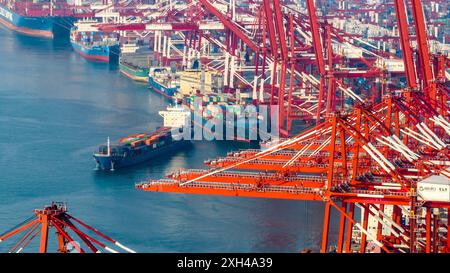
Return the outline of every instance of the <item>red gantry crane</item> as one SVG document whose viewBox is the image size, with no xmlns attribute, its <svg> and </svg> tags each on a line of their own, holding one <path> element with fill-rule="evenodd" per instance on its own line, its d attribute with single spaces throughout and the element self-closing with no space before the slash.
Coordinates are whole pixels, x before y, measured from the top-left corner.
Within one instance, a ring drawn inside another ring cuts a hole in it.
<svg viewBox="0 0 450 273">
<path fill-rule="evenodd" d="M 286 137 L 290 135 L 292 124 L 296 119 L 310 123 L 337 109 L 347 108 L 348 100 L 362 102 L 367 99 L 377 102 L 386 91 L 385 80 L 387 70 L 392 78 L 404 75 L 403 69 L 392 72 L 383 68 L 383 62 L 395 57 L 374 47 L 360 38 L 338 29 L 323 19 L 323 14 L 318 15 L 313 1 L 306 1 L 306 8 L 288 1 L 266 0 L 248 3 L 248 8 L 239 7 L 235 1 L 199 0 L 201 1 L 186 1 L 184 5 L 163 5 L 160 12 L 128 22 L 124 20 L 96 25 L 101 31 L 117 31 L 123 33 L 144 33 L 154 40 L 154 59 L 165 65 L 175 61 L 185 67 L 194 59 L 198 59 L 202 67 L 223 73 L 224 93 L 246 94 L 253 99 L 254 105 L 270 105 L 273 111 L 278 111 L 280 134 Z M 365 79 L 371 87 L 368 91 L 355 86 L 354 82 L 361 78 Z M 218 51 L 213 54 L 205 54 L 205 48 L 213 48 Z M 182 50 L 174 44 L 175 39 L 178 44 L 184 44 Z M 363 48 L 362 44 L 370 49 Z"/>
<path fill-rule="evenodd" d="M 8 231 L 0 235 L 0 243 L 16 235 L 23 234 L 19 240 L 9 251 L 9 253 L 17 253 L 22 252 L 24 248 L 28 246 L 36 237 L 40 237 L 39 242 L 39 253 L 46 253 L 48 250 L 48 242 L 50 230 L 54 228 L 56 232 L 58 247 L 58 252 L 63 253 L 73 252 L 84 253 L 91 250 L 94 253 L 99 253 L 105 251 L 112 253 L 116 253 L 120 251 L 114 249 L 113 246 L 120 248 L 120 250 L 131 253 L 135 253 L 135 251 L 125 246 L 71 215 L 67 211 L 67 207 L 65 203 L 57 202 L 52 202 L 52 204 L 41 209 L 34 210 L 35 215 L 26 220 Z M 87 248 L 87 249 L 78 242 L 77 239 L 81 240 Z"/>
</svg>

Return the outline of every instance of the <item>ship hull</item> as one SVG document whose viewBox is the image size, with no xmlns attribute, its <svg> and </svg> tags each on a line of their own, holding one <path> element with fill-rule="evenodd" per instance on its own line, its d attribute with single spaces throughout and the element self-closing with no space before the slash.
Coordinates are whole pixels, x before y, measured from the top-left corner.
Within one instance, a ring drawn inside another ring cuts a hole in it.
<svg viewBox="0 0 450 273">
<path fill-rule="evenodd" d="M 33 17 L 23 16 L 4 6 L 0 4 L 0 24 L 7 28 L 11 30 L 25 35 L 38 37 L 42 37 L 52 39 L 54 38 L 55 17 Z"/>
<path fill-rule="evenodd" d="M 169 99 L 173 99 L 174 94 L 177 92 L 177 88 L 169 88 L 164 86 L 153 79 L 153 77 L 149 77 L 148 80 L 149 84 L 149 88 L 154 91 L 160 94 Z"/>
<path fill-rule="evenodd" d="M 130 156 L 125 155 L 121 156 L 114 156 L 102 155 L 94 154 L 94 158 L 98 164 L 98 168 L 102 170 L 109 170 L 122 168 L 137 165 L 146 162 L 148 162 L 156 157 L 166 155 L 175 152 L 181 148 L 189 143 L 189 141 L 181 140 L 172 143 L 169 145 L 147 152 L 143 152 L 138 155 Z"/>
<path fill-rule="evenodd" d="M 102 62 L 110 62 L 112 56 L 110 55 L 114 54 L 117 54 L 119 49 L 119 45 L 111 46 L 103 46 L 85 47 L 82 45 L 72 41 L 71 43 L 74 50 L 77 53 L 86 59 L 91 61 Z"/>
<path fill-rule="evenodd" d="M 145 68 L 137 68 L 131 67 L 123 63 L 120 63 L 119 66 L 120 72 L 127 77 L 135 81 L 144 82 L 148 82 L 149 80 L 149 75 L 148 77 L 149 70 Z"/>
</svg>

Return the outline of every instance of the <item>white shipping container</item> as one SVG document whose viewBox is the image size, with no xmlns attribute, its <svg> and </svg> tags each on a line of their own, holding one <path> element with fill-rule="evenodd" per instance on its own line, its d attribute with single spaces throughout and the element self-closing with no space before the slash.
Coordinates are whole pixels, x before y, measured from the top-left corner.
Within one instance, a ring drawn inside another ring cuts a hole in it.
<svg viewBox="0 0 450 273">
<path fill-rule="evenodd" d="M 418 200 L 431 201 L 446 202 L 450 202 L 450 179 L 442 175 L 433 175 L 417 183 Z"/>
</svg>

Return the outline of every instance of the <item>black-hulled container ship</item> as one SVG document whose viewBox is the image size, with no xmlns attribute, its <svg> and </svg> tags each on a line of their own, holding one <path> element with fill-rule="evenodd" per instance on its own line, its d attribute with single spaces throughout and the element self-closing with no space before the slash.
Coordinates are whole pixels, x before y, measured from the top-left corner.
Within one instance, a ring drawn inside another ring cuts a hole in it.
<svg viewBox="0 0 450 273">
<path fill-rule="evenodd" d="M 120 139 L 117 144 L 111 145 L 108 138 L 108 143 L 99 147 L 97 152 L 93 156 L 97 163 L 97 169 L 106 170 L 113 170 L 146 162 L 158 156 L 165 155 L 176 152 L 189 143 L 189 140 L 182 139 L 178 140 L 172 136 L 172 128 L 168 127 L 162 127 L 152 133 L 148 134 L 145 133 L 133 135 Z"/>
</svg>

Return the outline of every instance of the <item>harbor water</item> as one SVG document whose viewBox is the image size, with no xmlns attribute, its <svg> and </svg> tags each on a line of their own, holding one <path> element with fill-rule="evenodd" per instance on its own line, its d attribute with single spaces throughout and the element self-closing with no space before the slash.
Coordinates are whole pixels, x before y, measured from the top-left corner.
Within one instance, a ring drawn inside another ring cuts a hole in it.
<svg viewBox="0 0 450 273">
<path fill-rule="evenodd" d="M 86 61 L 72 50 L 68 39 L 50 40 L 21 36 L 0 28 L 0 234 L 32 215 L 32 210 L 55 201 L 66 201 L 71 214 L 138 252 L 298 252 L 305 248 L 310 248 L 317 252 L 320 247 L 324 205 L 320 202 L 310 202 L 197 195 L 185 195 L 139 191 L 134 188 L 135 183 L 151 178 L 162 178 L 165 173 L 182 168 L 204 168 L 203 161 L 239 148 L 246 148 L 249 144 L 228 142 L 196 142 L 190 147 L 171 156 L 161 157 L 142 165 L 112 172 L 96 171 L 92 153 L 109 137 L 113 140 L 132 134 L 152 130 L 163 123 L 158 111 L 164 109 L 169 102 L 161 96 L 148 90 L 145 85 L 133 82 L 120 74 L 117 66 Z M 333 223 L 330 228 L 331 244 L 335 244 L 337 218 L 333 217 Z M 15 240 L 8 240 L 0 244 L 0 252 L 8 251 Z M 37 251 L 37 240 L 26 251 Z M 58 245 L 50 243 L 49 251 L 55 252 Z"/>
</svg>

